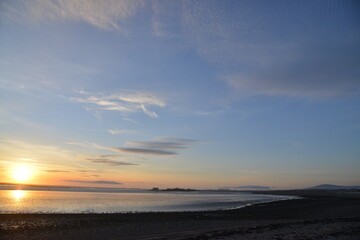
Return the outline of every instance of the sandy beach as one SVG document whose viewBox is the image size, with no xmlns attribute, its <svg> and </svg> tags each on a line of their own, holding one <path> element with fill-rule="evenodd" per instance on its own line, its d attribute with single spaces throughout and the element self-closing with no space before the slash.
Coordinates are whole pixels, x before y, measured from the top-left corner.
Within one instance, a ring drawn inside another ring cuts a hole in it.
<svg viewBox="0 0 360 240">
<path fill-rule="evenodd" d="M 340 191 L 318 191 L 275 191 L 271 194 L 285 194 L 302 196 L 304 199 L 287 200 L 261 204 L 233 210 L 198 212 L 156 213 L 110 214 L 0 214 L 0 239 L 7 239 L 123 239 L 300 239 L 360 239 L 360 194 L 350 194 Z"/>
</svg>

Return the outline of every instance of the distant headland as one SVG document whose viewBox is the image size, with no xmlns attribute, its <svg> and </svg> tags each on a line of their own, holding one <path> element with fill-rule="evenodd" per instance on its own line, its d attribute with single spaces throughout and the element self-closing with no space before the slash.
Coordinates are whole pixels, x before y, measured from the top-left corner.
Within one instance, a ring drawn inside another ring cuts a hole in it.
<svg viewBox="0 0 360 240">
<path fill-rule="evenodd" d="M 192 189 L 188 188 L 181 188 L 175 187 L 177 188 L 171 188 L 161 189 L 157 187 L 155 187 L 150 190 L 152 191 L 166 191 L 181 192 L 199 191 L 201 190 Z"/>
</svg>

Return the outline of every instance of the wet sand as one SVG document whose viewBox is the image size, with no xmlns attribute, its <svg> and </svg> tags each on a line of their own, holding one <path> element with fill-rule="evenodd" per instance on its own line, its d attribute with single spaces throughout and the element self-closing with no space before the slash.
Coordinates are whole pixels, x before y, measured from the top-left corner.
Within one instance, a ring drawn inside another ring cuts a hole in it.
<svg viewBox="0 0 360 240">
<path fill-rule="evenodd" d="M 360 194 L 337 191 L 296 191 L 296 193 L 288 191 L 275 191 L 266 193 L 303 196 L 303 199 L 287 200 L 256 205 L 234 210 L 211 211 L 203 212 L 157 213 L 111 214 L 0 214 L 0 239 L 84 239 L 90 240 L 95 239 L 234 239 L 322 239 L 330 240 L 337 239 L 360 239 Z"/>
</svg>

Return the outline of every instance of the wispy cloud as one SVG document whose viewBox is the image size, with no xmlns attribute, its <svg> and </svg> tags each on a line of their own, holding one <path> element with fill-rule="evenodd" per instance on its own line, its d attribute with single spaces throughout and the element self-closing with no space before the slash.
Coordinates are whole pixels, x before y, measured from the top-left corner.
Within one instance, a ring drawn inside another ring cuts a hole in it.
<svg viewBox="0 0 360 240">
<path fill-rule="evenodd" d="M 82 147 L 93 148 L 98 149 L 109 150 L 114 152 L 131 154 L 144 155 L 155 155 L 159 156 L 174 155 L 178 155 L 178 152 L 174 150 L 182 150 L 190 148 L 191 145 L 195 143 L 207 143 L 204 141 L 200 141 L 191 139 L 171 138 L 160 138 L 153 141 L 139 141 L 127 142 L 124 147 L 113 147 L 101 146 L 97 144 L 93 143 L 85 143 L 71 142 L 67 142 L 67 144 L 76 145 Z M 105 159 L 108 157 L 99 157 Z M 104 156 L 112 156 L 110 155 L 101 155 Z"/>
<path fill-rule="evenodd" d="M 93 168 L 89 168 L 89 163 L 82 161 L 78 153 L 72 151 L 58 146 L 37 144 L 14 140 L 0 140 L 0 162 L 0 166 L 11 166 L 13 164 L 23 164 L 35 167 L 36 168 L 45 173 L 71 173 L 75 172 L 84 173 L 97 173 L 104 172 L 107 170 Z M 90 145 L 71 142 L 77 146 L 94 148 L 94 146 L 99 147 L 95 144 L 90 144 Z M 107 159 L 107 155 L 99 156 Z M 135 158 L 139 160 L 144 160 L 140 158 Z M 89 159 L 92 156 L 88 155 Z"/>
<path fill-rule="evenodd" d="M 167 106 L 164 100 L 159 97 L 149 93 L 138 91 L 120 91 L 116 93 L 112 94 L 94 93 L 88 93 L 83 91 L 78 92 L 86 97 L 70 98 L 71 101 L 89 104 L 91 104 L 97 108 L 103 110 L 116 111 L 120 112 L 124 114 L 133 113 L 141 111 L 150 117 L 154 118 L 158 118 L 157 113 L 149 110 L 147 106 L 163 107 Z"/>
<path fill-rule="evenodd" d="M 118 148 L 114 147 L 116 148 L 109 148 L 116 152 L 127 153 L 143 155 L 160 155 L 158 156 L 165 155 L 177 155 L 177 153 L 172 151 L 168 151 L 159 149 L 154 149 L 136 148 Z"/>
<path fill-rule="evenodd" d="M 109 129 L 108 132 L 113 135 L 124 134 L 137 134 L 137 131 L 127 130 L 113 129 L 115 130 Z"/>
<path fill-rule="evenodd" d="M 125 117 L 121 118 L 125 121 L 132 122 L 130 123 L 139 124 L 137 122 L 132 119 Z"/>
<path fill-rule="evenodd" d="M 83 167 L 80 163 L 75 162 L 76 158 L 76 154 L 71 151 L 62 148 L 54 145 L 36 144 L 23 141 L 15 140 L 0 140 L 0 152 L 3 152 L 0 156 L 0 162 L 14 163 L 19 162 L 28 162 L 34 165 L 37 165 L 51 170 L 52 169 L 62 170 L 65 167 L 71 168 L 76 167 Z"/>
<path fill-rule="evenodd" d="M 172 142 L 185 144 L 200 143 L 208 143 L 207 141 L 203 141 L 191 139 L 175 138 L 161 138 L 158 140 L 165 142 Z"/>
<path fill-rule="evenodd" d="M 149 142 L 128 142 L 127 141 L 126 146 L 135 147 L 145 148 L 158 149 L 171 149 L 175 150 L 178 149 L 185 149 L 189 147 L 190 146 L 186 143 L 180 142 L 160 141 L 153 141 Z"/>
<path fill-rule="evenodd" d="M 144 104 L 141 104 L 140 106 L 144 113 L 150 117 L 154 118 L 158 118 L 158 115 L 154 112 L 151 111 L 146 108 Z"/>
<path fill-rule="evenodd" d="M 65 142 L 65 144 L 73 145 L 75 146 L 79 146 L 85 148 L 90 148 L 104 150 L 113 150 L 109 147 L 107 147 L 99 145 L 95 143 L 91 143 L 79 142 Z"/>
<path fill-rule="evenodd" d="M 226 113 L 226 112 L 231 110 L 231 107 L 229 106 L 225 106 L 220 109 L 216 110 L 204 111 L 195 111 L 194 114 L 200 116 L 215 116 L 220 115 Z"/>
<path fill-rule="evenodd" d="M 26 51 L 22 52 L 21 57 L 17 54 L 9 54 L 6 59 L 0 59 L 0 70 L 2 74 L 0 81 L 0 88 L 14 91 L 41 99 L 43 99 L 50 94 L 55 94 L 51 91 L 49 94 L 49 90 L 68 89 L 73 82 L 73 79 L 76 78 L 78 82 L 84 81 L 90 77 L 98 75 L 100 71 L 93 67 L 63 59 L 49 53 L 41 49 Z"/>
<path fill-rule="evenodd" d="M 95 143 L 79 142 L 65 142 L 65 144 L 77 146 L 84 148 L 89 148 L 105 150 L 113 150 L 109 147 L 107 147 L 99 145 Z"/>
<path fill-rule="evenodd" d="M 85 169 L 79 169 L 81 170 L 77 170 L 77 172 L 84 173 L 97 173 L 101 172 L 101 170 L 93 169 L 89 169 L 83 170 Z"/>
<path fill-rule="evenodd" d="M 190 148 L 191 144 L 193 144 L 201 141 L 190 139 L 168 138 L 160 138 L 153 141 L 140 141 L 128 142 L 125 144 L 127 148 L 114 148 L 115 151 L 131 153 L 145 154 L 158 155 L 175 155 L 179 154 L 174 150 L 182 150 Z"/>
<path fill-rule="evenodd" d="M 118 155 L 100 155 L 94 156 L 90 155 L 83 158 L 83 160 L 90 161 L 90 162 L 99 163 L 111 166 L 136 166 L 140 164 L 131 163 L 116 160 L 124 156 Z"/>
<path fill-rule="evenodd" d="M 89 147 L 89 144 L 88 143 L 74 142 L 65 142 L 66 144 L 79 146 L 82 147 Z"/>
<path fill-rule="evenodd" d="M 39 22 L 52 21 L 73 21 L 84 22 L 93 26 L 106 30 L 123 30 L 121 23 L 126 19 L 136 14 L 141 7 L 144 6 L 145 2 L 141 0 L 132 1 L 134 0 L 52 0 L 50 1 L 35 0 L 31 1 L 12 1 L 19 4 L 8 4 L 8 9 L 12 10 L 12 15 L 8 16 L 11 20 L 17 20 L 27 18 L 31 20 Z"/>
<path fill-rule="evenodd" d="M 181 24 L 178 20 L 179 16 L 182 13 L 178 10 L 181 9 L 181 5 L 180 1 L 164 1 L 152 0 L 151 4 L 153 12 L 151 22 L 153 33 L 156 37 L 164 38 L 175 37 L 180 33 L 175 31 L 181 28 Z"/>
<path fill-rule="evenodd" d="M 60 170 L 55 170 L 49 169 L 51 170 L 44 170 L 45 172 L 52 173 L 65 173 L 70 171 Z"/>
<path fill-rule="evenodd" d="M 138 164 L 125 162 L 115 161 L 110 159 L 104 158 L 98 158 L 90 159 L 92 158 L 87 158 L 86 160 L 97 163 L 100 163 L 105 164 L 111 166 L 136 166 L 140 164 Z"/>
<path fill-rule="evenodd" d="M 83 183 L 98 184 L 102 184 L 117 185 L 121 185 L 122 183 L 115 181 L 100 181 L 102 180 L 97 181 L 93 180 L 95 181 L 88 180 L 90 181 L 84 180 L 63 180 L 64 182 L 77 183 Z"/>
</svg>

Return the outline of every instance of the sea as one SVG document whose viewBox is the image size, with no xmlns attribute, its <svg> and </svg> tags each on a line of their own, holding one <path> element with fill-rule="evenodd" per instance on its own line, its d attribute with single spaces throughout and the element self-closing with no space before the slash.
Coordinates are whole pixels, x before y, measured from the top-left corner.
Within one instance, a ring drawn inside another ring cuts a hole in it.
<svg viewBox="0 0 360 240">
<path fill-rule="evenodd" d="M 205 191 L 175 192 L 153 191 L 137 189 L 125 189 L 114 192 L 91 191 L 79 191 L 67 189 L 63 191 L 16 190 L 0 190 L 0 213 L 102 213 L 156 212 L 210 211 L 214 210 L 235 209 L 255 204 L 297 198 L 292 196 L 281 196 L 254 194 L 242 192 L 220 191 Z"/>
</svg>

